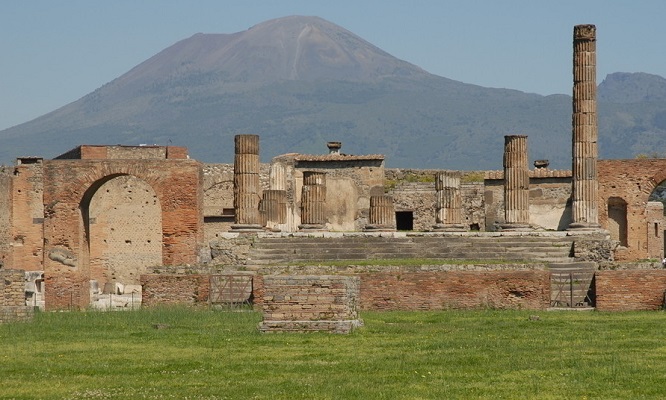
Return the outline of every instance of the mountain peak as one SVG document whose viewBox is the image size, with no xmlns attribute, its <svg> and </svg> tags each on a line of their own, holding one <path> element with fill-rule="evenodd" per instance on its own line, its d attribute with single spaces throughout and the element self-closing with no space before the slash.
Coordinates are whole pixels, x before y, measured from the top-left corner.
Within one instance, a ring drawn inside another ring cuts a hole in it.
<svg viewBox="0 0 666 400">
<path fill-rule="evenodd" d="M 262 83 L 286 80 L 316 81 L 323 80 L 368 81 L 395 75 L 404 76 L 428 74 L 418 67 L 394 57 L 343 28 L 319 17 L 299 16 L 289 16 L 263 22 L 243 31 L 231 34 L 212 34 L 198 33 L 169 47 L 138 66 L 120 79 L 126 82 L 143 83 L 158 77 L 171 81 L 185 75 L 214 75 L 215 81 L 232 82 L 253 82 Z"/>
<path fill-rule="evenodd" d="M 616 72 L 607 75 L 598 88 L 598 100 L 621 104 L 636 103 L 644 101 L 661 101 L 666 100 L 666 80 L 662 76 L 645 73 L 638 73 Z"/>
</svg>

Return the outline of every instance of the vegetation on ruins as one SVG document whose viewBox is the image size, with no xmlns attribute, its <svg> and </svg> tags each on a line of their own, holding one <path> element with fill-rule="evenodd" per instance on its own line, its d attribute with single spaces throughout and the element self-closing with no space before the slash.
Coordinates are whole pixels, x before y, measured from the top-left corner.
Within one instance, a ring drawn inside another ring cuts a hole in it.
<svg viewBox="0 0 666 400">
<path fill-rule="evenodd" d="M 315 334 L 262 334 L 257 331 L 259 313 L 180 309 L 148 309 L 132 312 L 105 312 L 38 313 L 32 322 L 0 325 L 0 398 L 80 399 L 85 398 L 302 399 L 531 398 L 665 398 L 666 392 L 663 312 L 602 313 L 598 312 L 470 311 L 362 313 L 366 325 L 349 335 Z"/>
</svg>

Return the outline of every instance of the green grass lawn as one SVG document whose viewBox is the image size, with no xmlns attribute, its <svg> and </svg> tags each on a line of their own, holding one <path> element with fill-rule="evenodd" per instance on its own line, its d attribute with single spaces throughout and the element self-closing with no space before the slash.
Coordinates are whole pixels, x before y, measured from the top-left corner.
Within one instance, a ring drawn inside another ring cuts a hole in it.
<svg viewBox="0 0 666 400">
<path fill-rule="evenodd" d="M 0 399 L 20 398 L 233 399 L 434 399 L 479 398 L 609 399 L 666 398 L 666 315 L 662 312 L 619 313 L 579 312 L 461 311 L 362 313 L 366 325 L 349 335 L 318 334 L 260 334 L 256 327 L 261 318 L 259 313 L 177 309 L 157 309 L 128 312 L 104 312 L 37 313 L 33 322 L 0 325 Z M 538 321 L 528 318 L 538 313 Z"/>
</svg>

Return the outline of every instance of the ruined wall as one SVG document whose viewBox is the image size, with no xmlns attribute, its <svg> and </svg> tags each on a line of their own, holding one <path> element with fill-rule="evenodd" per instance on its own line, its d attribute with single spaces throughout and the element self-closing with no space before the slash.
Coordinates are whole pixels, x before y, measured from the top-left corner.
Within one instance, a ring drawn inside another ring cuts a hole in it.
<svg viewBox="0 0 666 400">
<path fill-rule="evenodd" d="M 26 306 L 25 293 L 25 273 L 23 270 L 11 269 L 0 269 L 0 323 L 12 322 L 31 318 L 33 314 L 33 308 Z"/>
<path fill-rule="evenodd" d="M 43 222 L 44 218 L 43 195 L 43 164 L 41 160 L 34 159 L 32 163 L 22 163 L 14 167 L 11 190 L 12 212 L 12 227 L 10 243 L 12 253 L 10 265 L 13 268 L 18 268 L 29 271 L 43 270 Z"/>
<path fill-rule="evenodd" d="M 146 272 L 148 268 L 162 264 L 162 225 L 161 206 L 154 190 L 145 182 L 135 177 L 126 175 L 114 178 L 103 184 L 95 193 L 90 201 L 89 210 L 90 263 L 91 279 L 97 280 L 101 288 L 108 282 L 117 282 L 126 285 L 139 283 L 139 276 Z"/>
<path fill-rule="evenodd" d="M 598 160 L 599 200 L 599 222 L 603 228 L 613 228 L 611 234 L 623 244 L 615 251 L 616 260 L 636 260 L 649 258 L 662 251 L 663 241 L 658 250 L 650 250 L 649 242 L 651 237 L 655 240 L 655 246 L 660 241 L 655 238 L 654 223 L 661 223 L 654 220 L 654 214 L 649 219 L 647 209 L 649 196 L 655 188 L 666 179 L 666 159 L 635 159 L 631 160 Z M 622 238 L 617 236 L 616 230 L 623 231 L 626 237 Z"/>
<path fill-rule="evenodd" d="M 361 324 L 358 313 L 359 290 L 360 282 L 358 277 L 342 276 L 265 276 L 263 280 L 264 289 L 262 305 L 263 319 L 259 329 L 264 332 L 293 331 L 299 332 L 318 331 L 326 331 L 336 333 L 348 333 L 356 326 Z"/>
<path fill-rule="evenodd" d="M 550 286 L 549 271 L 499 271 L 477 272 L 460 271 L 404 273 L 400 274 L 388 273 L 361 274 L 361 309 L 366 310 L 410 310 L 471 309 L 487 307 L 505 309 L 546 309 L 550 302 Z"/>
<path fill-rule="evenodd" d="M 12 207 L 11 196 L 12 192 L 11 185 L 11 180 L 10 167 L 2 166 L 0 168 L 0 268 L 4 267 L 9 268 L 11 267 L 11 248 L 10 244 L 12 236 L 11 222 L 12 220 L 11 215 Z"/>
<path fill-rule="evenodd" d="M 359 304 L 360 310 L 420 310 L 457 308 L 470 309 L 486 307 L 520 309 L 546 309 L 550 302 L 550 285 L 549 274 L 544 264 L 468 265 L 453 264 L 449 265 L 417 266 L 356 266 L 332 267 L 319 266 L 275 267 L 269 266 L 257 269 L 252 285 L 254 304 L 261 306 L 266 295 L 264 281 L 276 275 L 297 275 L 310 276 L 319 275 L 358 276 L 361 282 Z M 207 294 L 209 290 L 208 278 L 210 274 L 191 273 L 180 275 L 145 275 L 141 277 L 144 304 L 155 305 L 164 302 L 170 304 L 202 304 L 208 301 Z"/>
<path fill-rule="evenodd" d="M 666 289 L 666 270 L 617 270 L 597 271 L 595 275 L 596 309 L 601 311 L 660 310 L 664 305 L 664 296 Z"/>
<path fill-rule="evenodd" d="M 545 169 L 530 170 L 529 210 L 531 226 L 551 230 L 565 230 L 571 222 L 571 210 L 569 202 L 571 194 L 571 172 Z M 487 231 L 494 231 L 498 225 L 504 223 L 504 187 L 502 171 L 489 171 L 486 173 L 484 198 L 485 202 L 485 213 Z"/>
<path fill-rule="evenodd" d="M 46 281 L 46 305 L 48 309 L 75 307 L 87 307 L 90 296 L 88 282 L 91 276 L 89 260 L 90 220 L 89 208 L 91 199 L 104 183 L 120 176 L 134 176 L 149 185 L 154 191 L 161 206 L 162 236 L 161 263 L 165 265 L 192 264 L 197 262 L 203 246 L 203 220 L 201 212 L 203 205 L 202 176 L 200 163 L 192 160 L 152 160 L 56 160 L 44 162 L 44 199 L 45 209 L 44 233 L 45 247 L 44 266 Z"/>
<path fill-rule="evenodd" d="M 234 206 L 233 202 L 234 194 L 233 180 L 234 164 L 202 164 L 203 174 L 203 189 L 204 197 L 203 202 L 204 206 L 203 210 L 204 218 L 204 239 L 205 243 L 215 240 L 219 232 L 228 232 L 234 222 Z M 259 177 L 262 190 L 269 190 L 269 176 L 270 164 L 262 163 L 260 166 L 260 172 Z"/>
<path fill-rule="evenodd" d="M 297 156 L 294 162 L 277 158 L 273 161 L 282 162 L 288 170 L 286 174 L 287 180 L 287 190 L 292 190 L 292 195 L 288 195 L 288 213 L 292 221 L 287 225 L 298 226 L 301 222 L 300 212 L 303 181 L 303 172 L 308 171 L 318 172 L 326 174 L 326 189 L 325 214 L 328 218 L 326 225 L 327 229 L 333 231 L 360 231 L 367 225 L 370 202 L 370 196 L 384 194 L 384 168 L 383 157 L 377 156 L 342 156 L 327 155 L 323 156 Z"/>
<path fill-rule="evenodd" d="M 426 231 L 431 230 L 436 221 L 436 204 L 435 175 L 443 170 L 426 169 L 422 170 L 416 169 L 385 169 L 385 186 L 388 194 L 394 197 L 395 211 L 411 211 L 413 215 L 413 230 L 418 231 Z M 462 182 L 460 188 L 462 200 L 462 222 L 471 230 L 486 230 L 486 225 L 484 202 L 484 189 L 483 182 L 476 180 L 478 176 L 482 176 L 482 172 L 472 171 L 462 172 Z"/>
<path fill-rule="evenodd" d="M 210 274 L 184 274 L 180 275 L 170 274 L 147 274 L 141 276 L 140 280 L 142 287 L 142 306 L 148 307 L 162 305 L 186 305 L 207 304 L 210 291 Z"/>
<path fill-rule="evenodd" d="M 88 160 L 97 159 L 132 159 L 136 160 L 157 159 L 189 159 L 188 152 L 186 147 L 150 145 L 128 146 L 118 145 L 113 146 L 105 145 L 81 145 L 71 150 L 56 157 L 55 159 L 61 160 L 84 159 Z"/>
</svg>

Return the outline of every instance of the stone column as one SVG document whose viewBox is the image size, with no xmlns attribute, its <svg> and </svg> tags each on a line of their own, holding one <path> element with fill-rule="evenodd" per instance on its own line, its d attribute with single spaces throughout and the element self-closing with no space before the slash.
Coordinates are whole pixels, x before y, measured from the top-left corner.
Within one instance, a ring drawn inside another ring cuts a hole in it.
<svg viewBox="0 0 666 400">
<path fill-rule="evenodd" d="M 303 174 L 303 183 L 301 201 L 301 224 L 298 229 L 307 230 L 321 230 L 325 229 L 326 221 L 325 209 L 326 191 L 326 177 L 325 173 L 310 171 L 305 171 Z"/>
<path fill-rule="evenodd" d="M 365 230 L 370 231 L 396 231 L 396 222 L 394 205 L 392 196 L 384 195 L 370 196 L 369 221 L 368 225 L 366 225 Z"/>
<path fill-rule="evenodd" d="M 574 27 L 573 42 L 573 84 L 572 149 L 572 222 L 568 229 L 599 229 L 597 195 L 598 191 L 597 168 L 598 150 L 597 143 L 598 133 L 596 95 L 596 27 L 592 25 L 578 25 Z"/>
<path fill-rule="evenodd" d="M 287 190 L 287 185 L 286 168 L 284 164 L 279 162 L 275 162 L 270 165 L 269 180 L 269 185 L 270 189 L 279 190 Z"/>
<path fill-rule="evenodd" d="M 263 190 L 262 202 L 265 214 L 265 226 L 274 231 L 281 231 L 280 225 L 286 224 L 287 204 L 287 196 L 285 190 Z"/>
<path fill-rule="evenodd" d="M 447 171 L 436 174 L 435 178 L 436 200 L 435 209 L 436 207 L 436 223 L 432 228 L 436 231 L 467 231 L 466 227 L 462 222 L 462 199 L 460 191 L 461 173 L 458 171 Z"/>
<path fill-rule="evenodd" d="M 505 142 L 503 162 L 504 172 L 504 197 L 505 223 L 500 226 L 504 230 L 521 230 L 530 228 L 529 221 L 529 175 L 527 151 L 527 136 L 521 135 L 506 135 Z"/>
<path fill-rule="evenodd" d="M 234 198 L 235 222 L 231 227 L 232 230 L 239 231 L 254 231 L 261 230 L 261 220 L 259 212 L 260 191 L 259 168 L 259 135 L 236 135 L 234 139 L 235 145 L 234 174 Z"/>
</svg>

